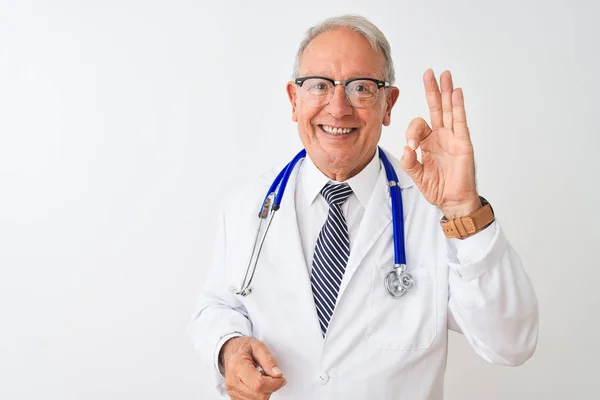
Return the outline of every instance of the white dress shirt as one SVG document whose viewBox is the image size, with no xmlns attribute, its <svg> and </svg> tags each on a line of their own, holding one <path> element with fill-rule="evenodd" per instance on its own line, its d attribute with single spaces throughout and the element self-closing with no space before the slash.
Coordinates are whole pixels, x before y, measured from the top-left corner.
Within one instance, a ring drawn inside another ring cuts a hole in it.
<svg viewBox="0 0 600 400">
<path fill-rule="evenodd" d="M 298 227 L 309 274 L 311 273 L 312 263 L 317 238 L 327 218 L 329 210 L 329 205 L 325 199 L 320 193 L 321 189 L 328 183 L 337 184 L 343 183 L 332 180 L 320 171 L 307 155 L 300 167 L 298 179 L 299 183 L 295 195 Z M 381 166 L 377 150 L 372 160 L 356 175 L 345 181 L 349 185 L 353 192 L 342 206 L 342 212 L 347 222 L 351 249 L 355 241 L 356 236 L 379 174 Z"/>
</svg>

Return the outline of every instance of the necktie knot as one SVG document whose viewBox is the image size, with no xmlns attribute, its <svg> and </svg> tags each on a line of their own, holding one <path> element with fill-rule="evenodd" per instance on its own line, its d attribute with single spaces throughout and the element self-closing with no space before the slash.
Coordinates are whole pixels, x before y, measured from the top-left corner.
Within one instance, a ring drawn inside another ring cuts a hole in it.
<svg viewBox="0 0 600 400">
<path fill-rule="evenodd" d="M 344 203 L 353 192 L 349 185 L 347 183 L 339 184 L 332 184 L 328 183 L 321 191 L 321 193 L 331 207 L 332 203 L 340 206 Z"/>
</svg>

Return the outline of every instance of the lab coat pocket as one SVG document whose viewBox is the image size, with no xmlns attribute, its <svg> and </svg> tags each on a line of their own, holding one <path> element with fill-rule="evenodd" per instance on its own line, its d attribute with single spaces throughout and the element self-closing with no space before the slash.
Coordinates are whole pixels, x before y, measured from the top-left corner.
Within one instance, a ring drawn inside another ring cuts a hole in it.
<svg viewBox="0 0 600 400">
<path fill-rule="evenodd" d="M 391 267 L 375 268 L 369 302 L 368 319 L 366 333 L 369 343 L 377 348 L 386 349 L 411 350 L 425 349 L 430 347 L 436 335 L 437 310 L 436 305 L 436 282 L 435 278 L 436 270 L 434 266 L 419 266 L 418 268 L 406 270 L 414 276 L 414 287 L 403 296 L 399 298 L 392 298 L 385 288 L 384 281 L 388 273 L 392 271 Z"/>
</svg>

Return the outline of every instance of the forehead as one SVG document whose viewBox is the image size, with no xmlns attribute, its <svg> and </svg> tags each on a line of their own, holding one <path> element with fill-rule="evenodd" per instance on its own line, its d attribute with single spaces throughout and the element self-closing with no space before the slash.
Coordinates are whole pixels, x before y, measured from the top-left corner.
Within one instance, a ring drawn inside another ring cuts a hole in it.
<svg viewBox="0 0 600 400">
<path fill-rule="evenodd" d="M 382 52 L 374 50 L 368 40 L 361 35 L 351 30 L 344 28 L 339 28 L 319 35 L 311 41 L 304 51 L 300 61 L 300 76 L 315 75 L 323 76 L 339 80 L 344 80 L 356 77 L 370 77 L 384 79 L 385 60 Z"/>
</svg>

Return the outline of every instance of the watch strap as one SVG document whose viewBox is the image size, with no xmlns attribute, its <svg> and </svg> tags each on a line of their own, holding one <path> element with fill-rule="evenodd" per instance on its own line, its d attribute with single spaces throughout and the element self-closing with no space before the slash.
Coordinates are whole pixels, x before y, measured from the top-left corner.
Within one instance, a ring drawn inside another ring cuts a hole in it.
<svg viewBox="0 0 600 400">
<path fill-rule="evenodd" d="M 444 217 L 440 222 L 440 224 L 446 237 L 450 239 L 464 239 L 477 233 L 489 226 L 495 219 L 492 207 L 483 197 L 480 197 L 483 206 L 470 214 L 465 216 L 448 219 Z"/>
</svg>

